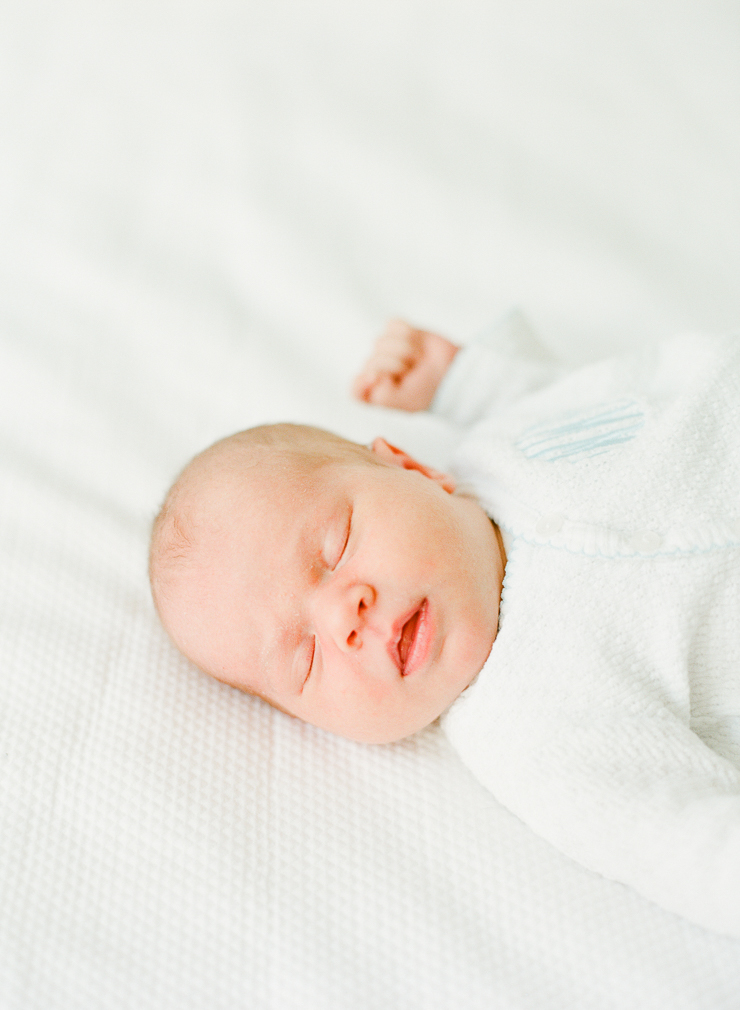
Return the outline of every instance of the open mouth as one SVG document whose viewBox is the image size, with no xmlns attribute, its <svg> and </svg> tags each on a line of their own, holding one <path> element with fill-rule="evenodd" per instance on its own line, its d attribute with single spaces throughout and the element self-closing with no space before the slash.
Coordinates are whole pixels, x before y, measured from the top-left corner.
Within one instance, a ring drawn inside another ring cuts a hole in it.
<svg viewBox="0 0 740 1010">
<path fill-rule="evenodd" d="M 406 675 L 416 664 L 423 644 L 422 640 L 425 636 L 419 632 L 424 627 L 427 610 L 427 603 L 426 598 L 420 606 L 403 625 L 398 642 L 397 648 L 402 676 Z"/>
</svg>

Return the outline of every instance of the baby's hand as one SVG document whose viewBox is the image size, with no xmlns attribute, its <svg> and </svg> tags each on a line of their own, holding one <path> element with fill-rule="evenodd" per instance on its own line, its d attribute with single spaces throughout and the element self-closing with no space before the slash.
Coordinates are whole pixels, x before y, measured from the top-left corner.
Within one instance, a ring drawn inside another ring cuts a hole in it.
<svg viewBox="0 0 740 1010">
<path fill-rule="evenodd" d="M 359 399 L 371 404 L 412 411 L 424 410 L 430 405 L 438 386 L 457 352 L 459 347 L 438 334 L 416 329 L 401 320 L 392 320 L 377 341 L 372 354 L 353 384 L 353 393 Z"/>
</svg>

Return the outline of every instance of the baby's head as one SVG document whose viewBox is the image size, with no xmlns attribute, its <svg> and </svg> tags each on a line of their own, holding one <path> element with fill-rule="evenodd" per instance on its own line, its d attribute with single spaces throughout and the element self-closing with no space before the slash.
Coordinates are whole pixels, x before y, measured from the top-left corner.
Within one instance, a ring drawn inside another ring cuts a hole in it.
<svg viewBox="0 0 740 1010">
<path fill-rule="evenodd" d="M 486 660 L 496 633 L 503 564 L 497 533 L 479 505 L 471 497 L 455 494 L 452 479 L 419 463 L 379 438 L 368 448 L 311 427 L 282 424 L 255 428 L 223 439 L 193 459 L 170 491 L 152 533 L 150 571 L 154 600 L 165 627 L 178 648 L 202 670 L 220 680 L 261 697 L 287 713 L 351 739 L 369 742 L 390 742 L 412 734 L 435 720 L 471 682 Z"/>
</svg>

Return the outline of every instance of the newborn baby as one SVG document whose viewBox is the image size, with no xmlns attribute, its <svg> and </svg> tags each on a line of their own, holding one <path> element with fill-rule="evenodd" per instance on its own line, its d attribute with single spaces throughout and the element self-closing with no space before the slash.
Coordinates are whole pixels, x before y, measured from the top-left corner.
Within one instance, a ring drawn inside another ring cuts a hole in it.
<svg viewBox="0 0 740 1010">
<path fill-rule="evenodd" d="M 151 569 L 155 601 L 164 624 L 178 648 L 200 668 L 220 680 L 261 697 L 283 711 L 338 734 L 367 742 L 389 742 L 412 734 L 439 717 L 482 668 L 495 637 L 504 564 L 500 538 L 480 505 L 471 497 L 453 494 L 454 482 L 379 438 L 368 449 L 318 429 L 282 424 L 239 433 L 215 444 L 193 460 L 175 484 L 154 527 Z"/>
<path fill-rule="evenodd" d="M 410 735 L 443 715 L 442 726 L 465 763 L 496 797 L 562 852 L 707 928 L 740 936 L 740 342 L 688 335 L 565 374 L 518 314 L 512 314 L 476 344 L 461 350 L 444 338 L 397 322 L 383 335 L 354 392 L 368 402 L 416 410 L 430 407 L 464 429 L 455 463 L 456 483 L 379 438 L 368 449 L 317 429 L 288 425 L 265 426 L 220 441 L 192 461 L 171 490 L 153 529 L 150 574 L 156 607 L 175 644 L 202 670 L 308 722 L 360 741 L 383 743 Z"/>
</svg>

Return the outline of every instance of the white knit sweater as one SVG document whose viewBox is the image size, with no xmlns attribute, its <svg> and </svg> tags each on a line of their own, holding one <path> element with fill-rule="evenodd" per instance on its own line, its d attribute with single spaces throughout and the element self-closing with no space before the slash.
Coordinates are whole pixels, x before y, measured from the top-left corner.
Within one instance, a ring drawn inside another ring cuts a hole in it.
<svg viewBox="0 0 740 1010">
<path fill-rule="evenodd" d="M 444 730 L 464 761 L 497 798 L 541 835 L 584 866 L 629 885 L 667 909 L 708 928 L 740 938 L 740 338 L 677 337 L 633 355 L 586 366 L 565 376 L 538 346 L 520 316 L 512 316 L 486 339 L 457 354 L 433 406 L 458 423 L 474 424 L 460 445 L 455 471 L 506 532 L 509 545 L 498 636 L 481 674 L 443 717 Z"/>
</svg>

